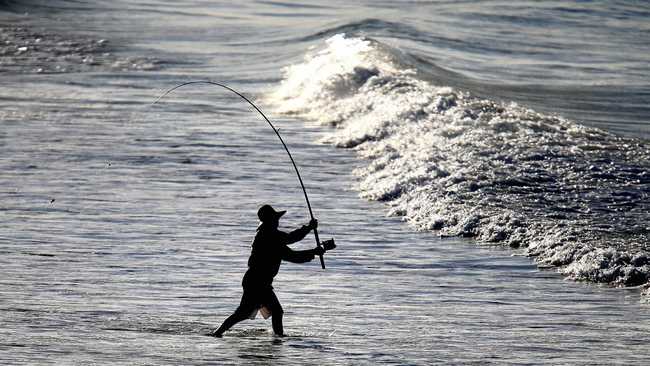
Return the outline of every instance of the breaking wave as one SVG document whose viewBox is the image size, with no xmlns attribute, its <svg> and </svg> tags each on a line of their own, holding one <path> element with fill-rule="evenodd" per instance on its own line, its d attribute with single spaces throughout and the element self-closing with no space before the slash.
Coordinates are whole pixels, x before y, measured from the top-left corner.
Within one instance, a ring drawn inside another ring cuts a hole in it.
<svg viewBox="0 0 650 366">
<path fill-rule="evenodd" d="M 470 92 L 439 85 L 418 78 L 418 69 L 399 51 L 370 38 L 348 38 L 340 33 L 328 39 L 323 47 L 309 52 L 303 62 L 287 67 L 283 82 L 269 98 L 281 113 L 296 114 L 336 128 L 323 140 L 340 147 L 354 148 L 368 163 L 354 173 L 359 177 L 358 189 L 363 198 L 385 202 L 390 208 L 390 214 L 401 216 L 418 230 L 434 230 L 443 236 L 472 237 L 483 243 L 501 243 L 516 248 L 520 247 L 541 266 L 551 266 L 573 279 L 607 283 L 618 286 L 639 286 L 650 280 L 650 148 L 645 141 L 620 137 L 599 129 L 586 127 L 559 116 L 542 114 L 514 103 L 503 103 L 471 96 Z"/>
</svg>

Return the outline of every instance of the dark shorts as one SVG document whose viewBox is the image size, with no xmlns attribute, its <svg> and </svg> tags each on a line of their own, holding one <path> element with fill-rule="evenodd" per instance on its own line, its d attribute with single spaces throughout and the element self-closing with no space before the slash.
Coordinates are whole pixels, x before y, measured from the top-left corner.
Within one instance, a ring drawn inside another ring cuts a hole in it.
<svg viewBox="0 0 650 366">
<path fill-rule="evenodd" d="M 273 290 L 272 287 L 267 287 L 263 288 L 244 288 L 244 292 L 239 306 L 235 312 L 248 316 L 252 314 L 262 307 L 264 307 L 269 310 L 273 314 L 282 314 L 283 310 L 278 299 Z"/>
</svg>

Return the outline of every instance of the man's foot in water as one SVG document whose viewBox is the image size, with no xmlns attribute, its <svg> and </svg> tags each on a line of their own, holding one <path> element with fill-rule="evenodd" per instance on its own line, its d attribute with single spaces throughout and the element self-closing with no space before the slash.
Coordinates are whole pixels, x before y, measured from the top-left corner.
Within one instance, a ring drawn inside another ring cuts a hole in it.
<svg viewBox="0 0 650 366">
<path fill-rule="evenodd" d="M 217 329 L 218 330 L 214 330 L 207 335 L 211 336 L 219 338 L 222 338 L 223 336 L 223 332 L 221 332 Z"/>
</svg>

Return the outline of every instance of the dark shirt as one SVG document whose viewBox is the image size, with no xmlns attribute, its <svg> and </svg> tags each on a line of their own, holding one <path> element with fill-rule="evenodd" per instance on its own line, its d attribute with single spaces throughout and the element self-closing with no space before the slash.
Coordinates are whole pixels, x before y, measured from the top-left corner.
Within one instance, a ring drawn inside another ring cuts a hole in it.
<svg viewBox="0 0 650 366">
<path fill-rule="evenodd" d="M 282 259 L 294 263 L 302 263 L 311 261 L 314 257 L 314 250 L 295 251 L 289 248 L 288 245 L 302 240 L 311 230 L 308 226 L 304 226 L 294 231 L 287 233 L 280 231 L 276 228 L 270 228 L 262 225 L 258 230 L 252 245 L 252 251 L 248 261 L 248 269 L 244 276 L 242 283 L 244 288 L 272 288 L 272 283 L 279 270 Z"/>
</svg>

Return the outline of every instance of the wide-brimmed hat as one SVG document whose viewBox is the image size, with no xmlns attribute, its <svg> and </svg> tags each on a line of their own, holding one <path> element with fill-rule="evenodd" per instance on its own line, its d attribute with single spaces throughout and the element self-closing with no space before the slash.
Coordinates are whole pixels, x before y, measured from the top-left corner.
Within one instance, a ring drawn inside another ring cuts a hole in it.
<svg viewBox="0 0 650 366">
<path fill-rule="evenodd" d="M 257 214 L 260 221 L 265 222 L 269 222 L 273 220 L 277 220 L 278 219 L 286 213 L 286 211 L 276 211 L 269 205 L 262 205 L 264 206 L 260 207 Z"/>
</svg>

